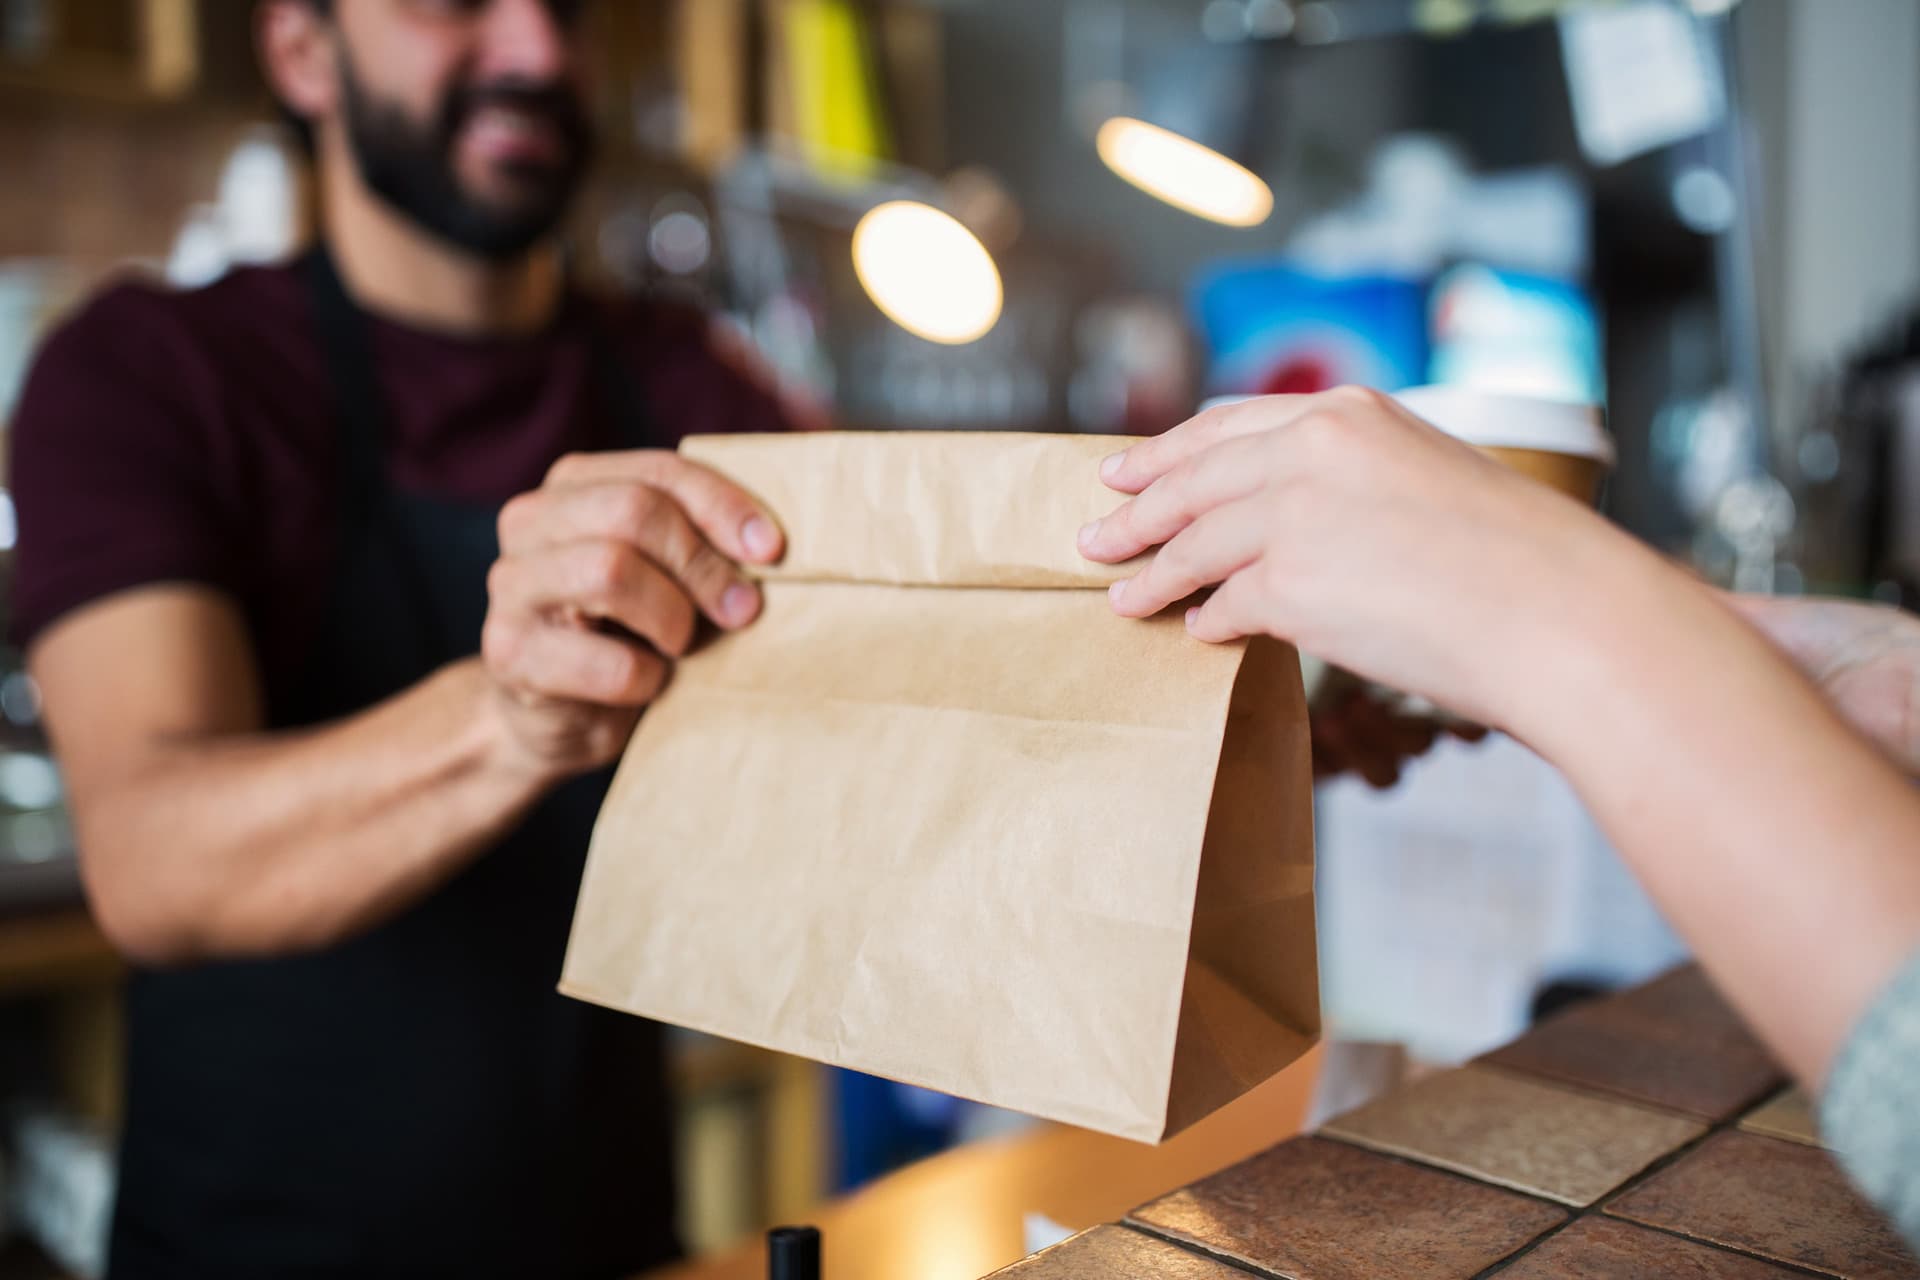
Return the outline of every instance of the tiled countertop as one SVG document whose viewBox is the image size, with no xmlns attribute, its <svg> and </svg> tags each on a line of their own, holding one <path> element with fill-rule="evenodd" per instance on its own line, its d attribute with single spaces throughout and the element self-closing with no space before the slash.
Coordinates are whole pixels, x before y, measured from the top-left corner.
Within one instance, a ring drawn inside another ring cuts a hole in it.
<svg viewBox="0 0 1920 1280">
<path fill-rule="evenodd" d="M 1000 1280 L 1075 1280 L 1119 1276 L 1176 1280 L 1357 1280 L 1680 1276 L 1725 1280 L 1797 1276 L 1920 1279 L 1920 1266 L 1881 1218 L 1854 1193 L 1816 1136 L 1808 1107 L 1697 970 L 1688 967 L 1635 990 L 1577 1006 L 1466 1068 L 1434 1075 L 1277 1147 L 1134 1210 L 1123 1223 L 1096 1228 L 999 1273 Z"/>
</svg>

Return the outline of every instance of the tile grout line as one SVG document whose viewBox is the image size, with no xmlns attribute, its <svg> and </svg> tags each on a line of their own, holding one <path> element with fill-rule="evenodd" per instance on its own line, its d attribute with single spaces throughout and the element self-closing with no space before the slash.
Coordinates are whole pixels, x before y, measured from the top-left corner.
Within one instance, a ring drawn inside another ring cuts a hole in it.
<svg viewBox="0 0 1920 1280">
<path fill-rule="evenodd" d="M 1309 1136 L 1331 1142 L 1418 1170 L 1437 1174 L 1487 1190 L 1517 1196 L 1539 1204 L 1551 1207 L 1571 1216 L 1579 1213 L 1581 1207 L 1534 1192 L 1495 1183 L 1466 1172 L 1430 1163 L 1419 1158 L 1377 1148 L 1336 1135 L 1314 1130 Z"/>
<path fill-rule="evenodd" d="M 1586 1206 L 1575 1206 L 1527 1191 L 1516 1189 L 1404 1155 L 1383 1151 L 1317 1130 L 1301 1135 L 1338 1143 L 1366 1154 L 1473 1186 L 1518 1197 L 1566 1213 L 1566 1220 L 1544 1231 L 1513 1252 L 1477 1272 L 1471 1280 L 1479 1280 L 1497 1274 L 1586 1217 L 1609 1218 L 1602 1206 L 1685 1156 L 1719 1132 L 1730 1130 L 1744 1116 L 1744 1112 L 1714 1124 L 1695 1138 L 1663 1156 Z M 1120 1223 L 1195 1253 L 1226 1261 L 1261 1277 L 1274 1277 L 1275 1273 L 1239 1262 L 1196 1242 L 1188 1242 L 1167 1234 L 1128 1215 Z M 1725 1246 L 1711 1245 L 1717 1250 L 1832 1280 L 1834 1276 Z M 1681 1233 L 1646 1227 L 1681 1240 L 1693 1240 Z M 1627 1219 L 1610 1218 L 1634 1226 L 1647 1226 Z"/>
<path fill-rule="evenodd" d="M 1121 1219 L 1117 1225 L 1151 1239 L 1156 1239 L 1189 1254 L 1215 1261 L 1263 1280 L 1288 1280 L 1283 1275 L 1219 1252 L 1199 1243 L 1175 1237 L 1148 1224 L 1135 1221 L 1129 1217 Z"/>
<path fill-rule="evenodd" d="M 1687 1235 L 1677 1231 L 1608 1214 L 1605 1206 L 1642 1186 L 1720 1134 L 1736 1131 L 1747 1114 L 1779 1093 L 1777 1084 L 1741 1104 L 1732 1114 L 1715 1121 L 1592 1090 L 1520 1070 L 1494 1069 L 1536 1083 L 1547 1083 L 1580 1095 L 1623 1101 L 1647 1111 L 1708 1124 L 1703 1132 L 1652 1162 L 1586 1206 L 1570 1206 L 1564 1202 L 1354 1141 L 1320 1129 L 1295 1135 L 1330 1141 L 1372 1156 L 1554 1208 L 1568 1215 L 1566 1220 L 1540 1233 L 1519 1249 L 1476 1273 L 1471 1280 L 1483 1280 L 1501 1273 L 1587 1217 L 1615 1221 L 1720 1252 L 1778 1267 L 1790 1273 L 1833 1280 L 1833 1274 Z M 1276 1273 L 1190 1240 L 1181 1239 L 1132 1217 L 1130 1210 L 1112 1225 L 1116 1225 L 1265 1280 L 1285 1280 Z M 1187 1188 L 1176 1188 L 1164 1194 L 1171 1195 Z"/>
<path fill-rule="evenodd" d="M 1647 1183 L 1714 1138 L 1725 1133 L 1739 1132 L 1739 1124 L 1756 1106 L 1764 1105 L 1765 1099 L 1744 1103 L 1735 1113 L 1718 1121 L 1710 1122 L 1708 1129 L 1697 1137 L 1656 1160 L 1624 1181 L 1590 1206 L 1592 1212 L 1602 1212 L 1602 1200 L 1609 1203 L 1643 1187 Z"/>
<path fill-rule="evenodd" d="M 1559 1236 L 1588 1215 L 1582 1214 L 1571 1218 L 1565 1223 L 1537 1237 L 1506 1258 L 1500 1260 L 1475 1275 L 1471 1280 L 1484 1280 L 1508 1269 L 1525 1257 Z"/>
<path fill-rule="evenodd" d="M 1597 1202 L 1582 1216 L 1600 1216 L 1741 1257 L 1757 1260 L 1798 1274 L 1820 1277 L 1824 1280 L 1836 1280 L 1836 1273 L 1815 1269 L 1801 1263 L 1779 1259 L 1748 1250 L 1693 1236 L 1671 1228 L 1607 1213 L 1606 1207 L 1641 1188 L 1717 1135 L 1742 1132 L 1740 1124 L 1754 1108 L 1765 1104 L 1764 1100 L 1748 1104 L 1739 1112 L 1717 1123 L 1697 1139 L 1656 1162 L 1604 1197 L 1605 1203 Z M 1832 1152 L 1822 1144 L 1815 1148 L 1832 1159 Z M 1788 1142 L 1788 1139 L 1768 1138 L 1775 1142 Z"/>
<path fill-rule="evenodd" d="M 1741 1103 L 1733 1114 L 1716 1121 L 1693 1114 L 1664 1108 L 1596 1090 L 1590 1090 L 1541 1076 L 1506 1068 L 1494 1068 L 1501 1073 L 1537 1084 L 1547 1084 L 1583 1098 L 1621 1103 L 1655 1114 L 1707 1126 L 1702 1132 L 1649 1163 L 1587 1205 L 1574 1205 L 1537 1192 L 1510 1186 L 1423 1159 L 1388 1150 L 1328 1130 L 1324 1127 L 1297 1135 L 1331 1141 L 1390 1160 L 1455 1177 L 1476 1185 L 1518 1195 L 1559 1208 L 1576 1218 L 1598 1210 L 1601 1201 L 1611 1200 L 1633 1189 L 1693 1151 L 1718 1133 L 1736 1131 L 1741 1119 L 1780 1092 L 1777 1087 L 1762 1092 L 1754 1099 Z M 1336 1116 L 1326 1122 L 1331 1125 L 1341 1118 Z"/>
<path fill-rule="evenodd" d="M 1658 1169 L 1665 1168 L 1702 1144 L 1718 1130 L 1709 1122 L 1709 1127 L 1699 1135 L 1662 1156 L 1585 1206 L 1575 1208 L 1566 1221 L 1537 1237 L 1518 1250 L 1477 1273 L 1473 1280 L 1485 1280 L 1509 1269 L 1525 1257 L 1587 1218 L 1597 1217 L 1606 1218 L 1601 1206 Z"/>
<path fill-rule="evenodd" d="M 1592 1220 L 1615 1223 L 1628 1228 L 1642 1230 L 1717 1252 L 1776 1268 L 1790 1275 L 1815 1277 L 1819 1280 L 1845 1280 L 1836 1273 L 1816 1270 L 1799 1263 L 1781 1260 L 1684 1234 L 1665 1227 L 1612 1216 L 1605 1213 L 1596 1206 L 1580 1212 L 1565 1223 L 1541 1235 L 1511 1255 L 1476 1274 L 1471 1280 L 1486 1280 L 1510 1269 L 1525 1257 L 1583 1221 Z"/>
<path fill-rule="evenodd" d="M 1563 1230 L 1585 1214 L 1578 1207 L 1531 1193 L 1488 1182 L 1470 1175 L 1428 1164 L 1415 1159 L 1367 1147 L 1316 1130 L 1299 1134 L 1288 1142 L 1304 1138 L 1314 1138 L 1336 1143 L 1371 1156 L 1486 1190 L 1519 1198 L 1555 1209 L 1568 1216 L 1566 1221 L 1549 1228 L 1531 1240 L 1516 1253 L 1475 1274 L 1476 1280 Z M 1266 1280 L 1288 1280 L 1280 1274 L 1221 1253 L 1203 1244 L 1174 1236 L 1150 1224 L 1133 1218 L 1130 1210 L 1117 1224 L 1165 1242 L 1194 1254 L 1223 1262 Z M 1182 1186 L 1146 1202 L 1141 1209 L 1188 1188 Z M 1247 1158 L 1256 1159 L 1265 1152 Z"/>
<path fill-rule="evenodd" d="M 1484 1054 L 1482 1058 L 1471 1059 L 1454 1070 L 1477 1070 L 1537 1087 L 1551 1088 L 1583 1100 L 1608 1103 L 1667 1118 L 1676 1118 L 1711 1127 L 1716 1123 L 1708 1116 L 1651 1100 L 1643 1096 L 1599 1085 L 1566 1079 L 1536 1070 L 1486 1061 Z M 1758 1102 L 1743 1104 L 1742 1115 L 1778 1095 L 1782 1090 L 1775 1085 L 1763 1093 Z"/>
<path fill-rule="evenodd" d="M 1652 1100 L 1642 1095 L 1600 1084 L 1566 1078 L 1540 1069 L 1489 1062 L 1482 1057 L 1462 1065 L 1486 1069 L 1533 1084 L 1550 1086 L 1587 1099 L 1620 1104 L 1713 1127 L 1730 1123 L 1726 1120 L 1713 1120 L 1710 1116 Z M 1774 1082 L 1736 1105 L 1736 1120 L 1770 1101 L 1794 1081 L 1783 1074 L 1784 1083 Z"/>
<path fill-rule="evenodd" d="M 1815 1270 L 1805 1266 L 1692 1236 L 1671 1229 L 1607 1213 L 1608 1205 L 1640 1188 L 1720 1134 L 1739 1131 L 1739 1125 L 1755 1107 L 1762 1106 L 1780 1091 L 1776 1089 L 1743 1104 L 1731 1115 L 1709 1123 L 1706 1131 L 1657 1159 L 1570 1217 L 1568 1221 L 1535 1239 L 1515 1253 L 1477 1274 L 1472 1280 L 1485 1280 L 1509 1269 L 1521 1259 L 1586 1218 L 1614 1221 L 1735 1256 L 1782 1268 L 1789 1273 L 1835 1280 L 1834 1273 Z"/>
<path fill-rule="evenodd" d="M 1595 1213 L 1587 1216 L 1602 1217 L 1609 1220 L 1745 1259 L 1760 1262 L 1792 1274 L 1817 1277 L 1821 1280 L 1846 1280 L 1839 1273 L 1811 1268 L 1801 1263 L 1779 1259 L 1717 1242 L 1688 1235 L 1670 1228 L 1623 1218 L 1614 1218 L 1604 1214 Z"/>
</svg>

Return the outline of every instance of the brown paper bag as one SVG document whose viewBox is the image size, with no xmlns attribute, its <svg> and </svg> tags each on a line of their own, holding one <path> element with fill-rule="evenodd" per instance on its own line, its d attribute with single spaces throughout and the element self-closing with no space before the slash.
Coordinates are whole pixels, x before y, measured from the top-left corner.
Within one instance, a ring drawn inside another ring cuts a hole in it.
<svg viewBox="0 0 1920 1280">
<path fill-rule="evenodd" d="M 1074 436 L 851 434 L 691 438 L 683 451 L 745 484 L 781 518 L 790 552 L 768 579 L 762 619 L 684 660 L 628 746 L 595 830 L 561 982 L 563 992 L 621 1010 L 1133 1139 L 1160 1140 L 1216 1109 L 1298 1058 L 1318 1036 L 1309 745 L 1297 658 L 1273 641 L 1215 648 L 1189 638 L 1178 615 L 1131 622 L 1110 613 L 1103 588 L 1122 572 L 1087 563 L 1074 551 L 1077 528 L 1118 504 L 1097 479 L 1097 460 L 1125 441 Z"/>
</svg>

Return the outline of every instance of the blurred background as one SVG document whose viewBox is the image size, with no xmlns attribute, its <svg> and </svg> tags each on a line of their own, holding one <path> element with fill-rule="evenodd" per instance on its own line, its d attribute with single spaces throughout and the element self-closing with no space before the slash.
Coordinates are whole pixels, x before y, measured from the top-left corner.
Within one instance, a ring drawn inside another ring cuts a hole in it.
<svg viewBox="0 0 1920 1280">
<path fill-rule="evenodd" d="M 1605 500 L 1614 519 L 1717 582 L 1912 601 L 1920 579 L 1920 5 L 1891 0 L 623 0 L 592 7 L 601 68 L 601 167 L 571 238 L 581 270 L 614 287 L 684 295 L 718 312 L 775 372 L 791 399 L 843 427 L 1148 433 L 1168 428 L 1216 394 L 1441 383 L 1604 403 L 1622 455 Z M 310 192 L 254 67 L 247 0 L 0 0 L 0 425 L 42 335 L 109 276 L 140 270 L 188 287 L 301 244 Z M 1680 954 L 1558 780 L 1512 743 L 1441 749 L 1384 797 L 1345 781 L 1320 794 L 1323 978 L 1330 1024 L 1344 1043 L 1384 1045 L 1394 1064 L 1455 1062 L 1511 1035 L 1558 989 L 1626 983 Z M 0 655 L 0 1240 L 0 1275 L 97 1275 L 112 1183 L 119 966 L 85 917 L 60 792 L 18 653 Z M 1025 1131 L 1017 1117 L 689 1036 L 676 1044 L 688 1240 L 712 1250 L 952 1145 Z M 14 520 L 0 491 L 0 611 Z M 1330 1053 L 1319 1106 L 1342 1085 Z"/>
</svg>

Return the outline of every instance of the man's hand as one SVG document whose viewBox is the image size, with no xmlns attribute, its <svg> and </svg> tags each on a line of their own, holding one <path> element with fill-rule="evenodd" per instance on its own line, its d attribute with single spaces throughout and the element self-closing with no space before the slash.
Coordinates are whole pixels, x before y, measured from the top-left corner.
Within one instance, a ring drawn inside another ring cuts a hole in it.
<svg viewBox="0 0 1920 1280">
<path fill-rule="evenodd" d="M 1331 670 L 1327 678 L 1340 680 L 1340 684 L 1316 700 L 1311 709 L 1312 760 L 1316 782 L 1352 773 L 1379 791 L 1398 785 L 1405 764 L 1428 753 L 1443 735 L 1475 743 L 1485 738 L 1487 731 L 1478 726 L 1426 716 L 1408 715 L 1378 699 L 1362 682 Z"/>
<path fill-rule="evenodd" d="M 490 606 L 482 637 L 483 660 L 506 743 L 518 761 L 544 776 L 564 776 L 602 765 L 618 756 L 640 713 L 664 687 L 671 661 L 689 651 L 700 616 L 729 631 L 749 624 L 760 612 L 760 594 L 735 565 L 771 563 L 783 553 L 783 538 L 774 520 L 751 496 L 710 470 L 662 450 L 568 456 L 555 465 L 541 488 L 511 500 L 499 516 L 500 556 L 488 576 Z"/>
<path fill-rule="evenodd" d="M 734 485 L 669 453 L 646 452 L 563 459 L 540 490 L 513 500 L 501 516 L 502 555 L 492 570 L 482 658 L 456 661 L 381 703 L 327 724 L 285 733 L 267 729 L 259 677 L 242 606 L 208 585 L 164 583 L 122 591 L 71 612 L 37 640 L 29 658 L 70 791 L 91 904 L 107 935 L 126 953 L 152 965 L 306 951 L 347 939 L 418 900 L 501 837 L 554 782 L 617 756 L 641 707 L 660 690 L 670 658 L 687 651 L 699 614 L 736 628 L 756 616 L 760 596 L 734 563 L 776 559 L 783 542 L 771 518 Z"/>
</svg>

